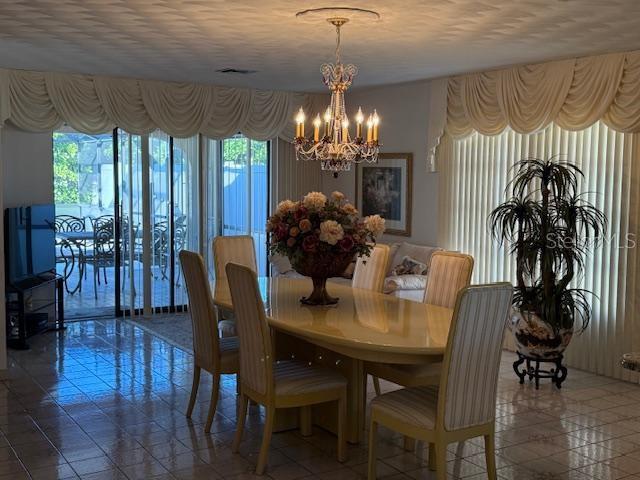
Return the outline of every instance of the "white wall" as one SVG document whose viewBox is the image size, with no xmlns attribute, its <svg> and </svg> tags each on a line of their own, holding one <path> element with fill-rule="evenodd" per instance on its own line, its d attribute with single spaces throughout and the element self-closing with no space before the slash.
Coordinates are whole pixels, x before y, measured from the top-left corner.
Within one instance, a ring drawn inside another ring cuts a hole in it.
<svg viewBox="0 0 640 480">
<path fill-rule="evenodd" d="M 52 133 L 36 133 L 26 132 L 9 125 L 2 128 L 1 155 L 4 167 L 4 179 L 3 192 L 4 208 L 33 204 L 40 204 L 53 203 L 53 171 L 52 148 Z"/>
<path fill-rule="evenodd" d="M 410 237 L 384 236 L 383 241 L 387 242 L 398 241 L 409 241 L 415 243 L 430 245 L 437 245 L 438 174 L 428 172 L 427 159 L 427 130 L 429 114 L 430 86 L 429 81 L 423 81 L 380 87 L 370 88 L 347 92 L 346 97 L 348 115 L 352 120 L 359 105 L 367 115 L 376 108 L 381 118 L 380 131 L 380 139 L 383 145 L 380 151 L 390 153 L 398 153 L 409 152 L 413 154 L 413 182 L 412 225 Z M 355 170 L 350 172 L 341 173 L 336 180 L 328 173 L 324 173 L 322 179 L 322 190 L 327 194 L 335 190 L 342 191 L 350 199 L 355 201 Z"/>
<path fill-rule="evenodd" d="M 5 208 L 28 204 L 47 203 L 53 203 L 53 173 L 52 150 L 52 133 L 31 133 L 22 131 L 10 125 L 6 125 L 0 129 L 0 183 L 2 190 L 0 201 L 0 210 L 3 214 Z M 5 370 L 7 366 L 6 334 L 6 321 L 4 299 L 4 247 L 2 221 L 0 219 L 0 287 L 3 291 L 0 295 L 0 371 Z M 4 374 L 0 373 L 0 379 Z"/>
</svg>

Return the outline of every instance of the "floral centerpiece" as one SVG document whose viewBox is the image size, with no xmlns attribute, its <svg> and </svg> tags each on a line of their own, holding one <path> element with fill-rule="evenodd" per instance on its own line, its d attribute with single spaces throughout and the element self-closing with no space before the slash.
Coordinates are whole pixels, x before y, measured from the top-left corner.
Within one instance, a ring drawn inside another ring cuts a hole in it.
<svg viewBox="0 0 640 480">
<path fill-rule="evenodd" d="M 313 282 L 313 291 L 310 296 L 301 298 L 302 303 L 312 305 L 328 305 L 337 303 L 338 299 L 329 296 L 326 290 L 326 278 L 341 275 L 357 256 L 369 256 L 378 236 L 384 231 L 385 220 L 378 215 L 361 218 L 356 208 L 346 200 L 342 192 L 333 192 L 330 198 L 319 192 L 310 192 L 300 201 L 285 200 L 279 204 L 274 214 L 267 221 L 268 247 L 271 254 L 280 254 L 288 257 L 293 268 L 300 274 L 311 277 Z"/>
</svg>

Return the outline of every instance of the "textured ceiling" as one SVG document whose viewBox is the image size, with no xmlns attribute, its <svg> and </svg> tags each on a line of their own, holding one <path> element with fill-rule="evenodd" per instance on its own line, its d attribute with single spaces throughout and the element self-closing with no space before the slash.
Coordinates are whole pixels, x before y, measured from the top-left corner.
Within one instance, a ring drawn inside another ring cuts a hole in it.
<svg viewBox="0 0 640 480">
<path fill-rule="evenodd" d="M 333 2 L 329 0 L 316 2 L 273 0 L 247 1 L 185 0 L 0 0 L 0 66 L 5 67 L 211 83 L 262 88 L 312 91 L 323 89 L 319 72 L 320 62 L 333 60 L 334 28 L 324 21 L 295 19 L 295 11 L 307 8 L 344 5 L 376 9 L 383 17 L 375 23 L 353 21 L 343 28 L 343 59 L 358 65 L 360 72 L 353 86 L 375 85 L 420 79 L 526 62 L 640 48 L 640 0 L 443 0 L 409 1 L 398 0 Z M 242 76 L 216 73 L 216 69 L 229 68 L 258 70 L 255 74 Z"/>
</svg>

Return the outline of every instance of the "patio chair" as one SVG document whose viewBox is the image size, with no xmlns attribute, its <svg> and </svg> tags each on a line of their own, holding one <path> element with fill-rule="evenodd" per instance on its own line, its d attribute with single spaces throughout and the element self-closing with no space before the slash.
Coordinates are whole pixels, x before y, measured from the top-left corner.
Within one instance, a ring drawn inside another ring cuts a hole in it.
<svg viewBox="0 0 640 480">
<path fill-rule="evenodd" d="M 104 215 L 91 220 L 93 227 L 93 249 L 85 257 L 85 263 L 91 263 L 93 268 L 94 282 L 94 295 L 97 300 L 97 286 L 101 284 L 100 279 L 100 272 L 101 268 L 105 285 L 108 284 L 106 269 L 111 267 L 115 267 L 115 241 L 114 218 L 112 215 Z"/>
<path fill-rule="evenodd" d="M 64 273 L 65 289 L 69 294 L 73 294 L 77 290 L 81 291 L 82 281 L 78 282 L 78 286 L 74 289 L 70 291 L 67 281 L 77 264 L 81 276 L 83 272 L 81 262 L 84 254 L 83 245 L 78 243 L 71 242 L 56 235 L 55 239 L 56 255 L 56 264 L 60 263 L 64 263 Z M 86 230 L 85 218 L 68 215 L 57 215 L 54 221 L 54 229 L 56 233 L 81 232 Z"/>
</svg>

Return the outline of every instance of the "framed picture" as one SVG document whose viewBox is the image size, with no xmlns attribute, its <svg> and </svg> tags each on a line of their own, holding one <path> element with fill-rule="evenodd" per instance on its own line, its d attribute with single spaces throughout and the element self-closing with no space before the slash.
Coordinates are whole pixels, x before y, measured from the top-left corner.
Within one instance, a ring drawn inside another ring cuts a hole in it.
<svg viewBox="0 0 640 480">
<path fill-rule="evenodd" d="M 376 163 L 361 163 L 357 165 L 356 182 L 356 205 L 362 216 L 379 214 L 386 220 L 386 234 L 410 236 L 411 232 L 412 178 L 412 153 L 386 153 L 380 154 Z"/>
</svg>

